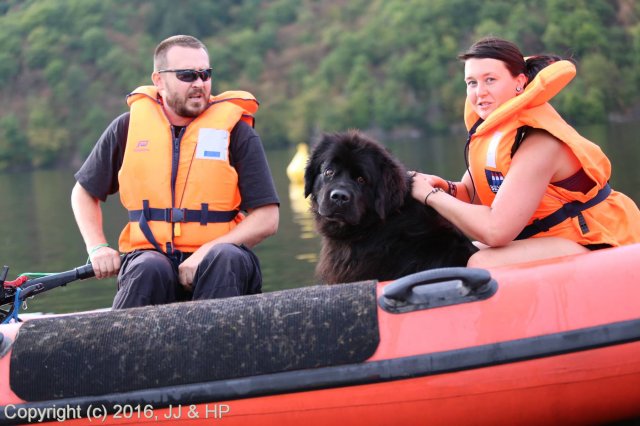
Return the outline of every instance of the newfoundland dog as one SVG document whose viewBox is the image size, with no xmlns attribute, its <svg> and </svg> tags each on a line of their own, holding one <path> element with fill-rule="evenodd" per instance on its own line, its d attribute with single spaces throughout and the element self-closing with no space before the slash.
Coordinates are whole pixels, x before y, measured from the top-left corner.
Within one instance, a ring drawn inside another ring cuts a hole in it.
<svg viewBox="0 0 640 426">
<path fill-rule="evenodd" d="M 411 195 L 411 180 L 402 164 L 383 146 L 359 132 L 354 130 L 342 133 L 324 134 L 313 148 L 305 170 L 305 197 L 311 195 L 311 210 L 323 242 L 316 272 L 317 278 L 324 283 L 341 283 L 372 279 L 386 281 L 427 269 L 451 266 L 465 266 L 469 258 L 477 249 L 462 233 L 433 209 L 413 199 Z"/>
</svg>

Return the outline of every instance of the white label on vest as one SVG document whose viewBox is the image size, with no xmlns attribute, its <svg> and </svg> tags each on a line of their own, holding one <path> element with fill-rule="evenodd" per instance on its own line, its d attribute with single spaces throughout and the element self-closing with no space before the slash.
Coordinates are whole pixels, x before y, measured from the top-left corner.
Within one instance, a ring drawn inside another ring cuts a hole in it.
<svg viewBox="0 0 640 426">
<path fill-rule="evenodd" d="M 227 161 L 227 157 L 229 140 L 229 132 L 225 130 L 207 128 L 203 128 L 199 130 L 198 140 L 196 150 L 196 159 L 219 160 Z"/>
<path fill-rule="evenodd" d="M 486 160 L 486 166 L 496 168 L 496 152 L 500 141 L 502 137 L 502 132 L 496 131 L 493 135 L 488 147 L 487 151 Z"/>
</svg>

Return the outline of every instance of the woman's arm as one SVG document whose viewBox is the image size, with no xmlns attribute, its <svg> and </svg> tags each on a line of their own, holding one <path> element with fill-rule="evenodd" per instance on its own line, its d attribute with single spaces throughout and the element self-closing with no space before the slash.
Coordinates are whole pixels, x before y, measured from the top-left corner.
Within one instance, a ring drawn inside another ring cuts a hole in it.
<svg viewBox="0 0 640 426">
<path fill-rule="evenodd" d="M 531 133 L 515 154 L 509 171 L 502 184 L 491 206 L 474 205 L 460 201 L 442 192 L 435 192 L 428 197 L 428 204 L 459 228 L 470 237 L 492 247 L 504 246 L 514 240 L 528 222 L 539 205 L 549 182 L 560 180 L 576 172 L 580 167 L 578 160 L 566 145 L 544 131 L 537 131 Z M 433 188 L 421 174 L 414 177 L 413 196 L 422 202 L 425 197 Z"/>
</svg>

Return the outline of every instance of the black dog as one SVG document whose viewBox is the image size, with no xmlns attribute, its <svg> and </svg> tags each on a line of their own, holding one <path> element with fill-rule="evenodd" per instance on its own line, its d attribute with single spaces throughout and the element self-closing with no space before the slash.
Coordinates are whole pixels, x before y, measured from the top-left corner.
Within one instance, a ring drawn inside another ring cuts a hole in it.
<svg viewBox="0 0 640 426">
<path fill-rule="evenodd" d="M 466 266 L 468 259 L 477 249 L 461 232 L 434 210 L 413 199 L 411 195 L 411 180 L 402 164 L 383 146 L 358 131 L 349 131 L 344 133 L 324 134 L 312 150 L 305 172 L 305 197 L 311 195 L 311 207 L 318 231 L 322 237 L 322 247 L 316 271 L 317 278 L 325 283 L 343 283 L 370 279 L 389 280 L 427 269 L 450 266 Z"/>
</svg>

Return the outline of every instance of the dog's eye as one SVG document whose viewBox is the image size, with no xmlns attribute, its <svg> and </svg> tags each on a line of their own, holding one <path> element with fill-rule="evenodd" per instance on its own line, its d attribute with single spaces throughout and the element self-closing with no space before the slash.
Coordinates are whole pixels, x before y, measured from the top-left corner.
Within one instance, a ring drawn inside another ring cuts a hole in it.
<svg viewBox="0 0 640 426">
<path fill-rule="evenodd" d="M 335 173 L 333 169 L 326 169 L 324 172 L 324 176 L 329 178 L 332 177 L 333 177 L 334 173 Z"/>
<path fill-rule="evenodd" d="M 366 183 L 366 179 L 364 177 L 360 176 L 355 180 L 360 184 L 364 184 Z"/>
</svg>

